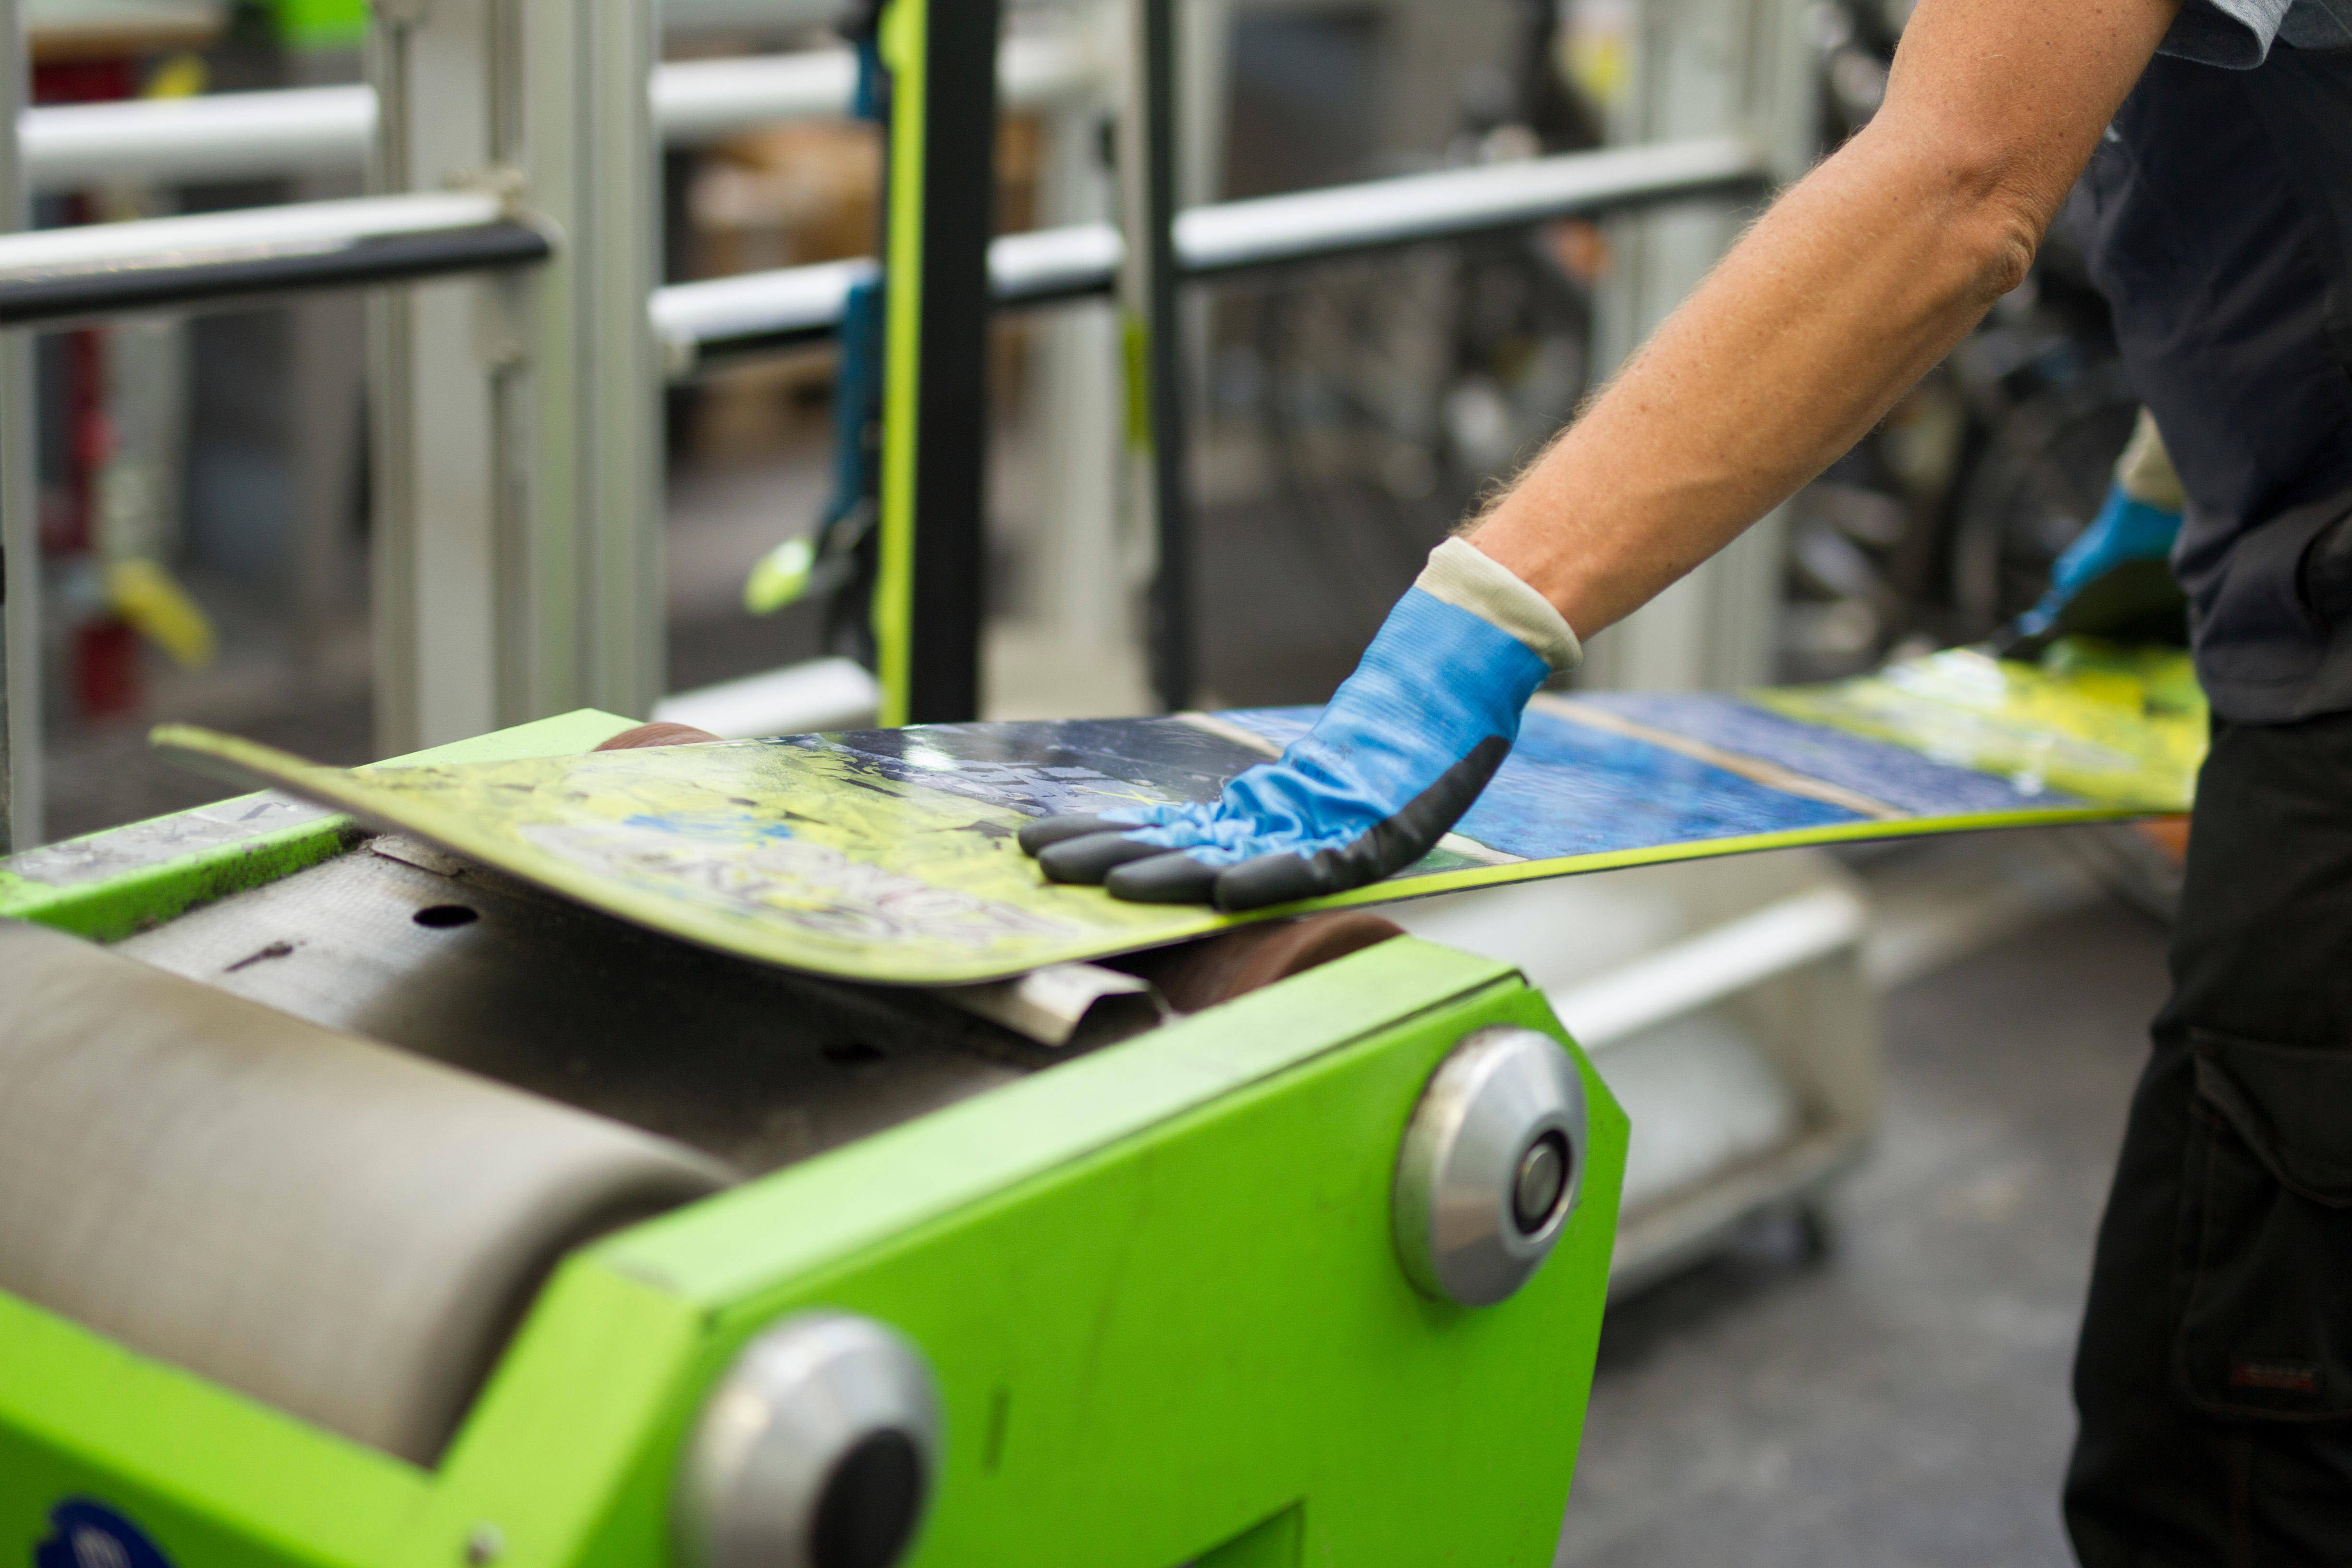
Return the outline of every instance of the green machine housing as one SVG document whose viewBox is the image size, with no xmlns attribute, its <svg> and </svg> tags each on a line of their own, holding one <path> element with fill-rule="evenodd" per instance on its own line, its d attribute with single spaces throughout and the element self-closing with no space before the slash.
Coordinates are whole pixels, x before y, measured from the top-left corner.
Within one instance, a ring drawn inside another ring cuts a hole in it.
<svg viewBox="0 0 2352 1568">
<path fill-rule="evenodd" d="M 257 797 L 19 856 L 1 869 L 0 1100 L 0 1550 L 46 1568 L 252 1565 L 860 1564 L 1530 1564 L 1549 1563 L 1566 1498 L 1602 1310 L 1625 1136 L 1623 1119 L 1537 994 L 1497 964 L 1401 936 L 1204 1009 L 1047 1050 L 929 994 L 822 984 L 688 948 L 291 803 Z M 1407 1169 L 1464 1042 L 1531 1033 L 1564 1047 L 1584 1101 L 1546 1262 L 1491 1305 L 1460 1305 L 1412 1255 Z M 366 1069 L 437 1073 L 450 1095 L 499 1095 L 506 1110 L 656 1143 L 707 1174 L 587 1227 L 544 1218 L 502 1264 L 478 1244 L 503 1178 L 461 1137 L 412 1159 L 365 1112 L 309 1102 L 300 1126 L 208 1145 L 188 1121 L 341 1053 Z M 760 1440 L 791 1436 L 796 1397 L 835 1413 L 888 1406 L 888 1390 L 793 1381 L 795 1345 L 846 1325 L 921 1385 L 904 1432 L 864 1433 L 799 1477 Z M 386 1437 L 352 1388 L 427 1303 L 464 1295 L 463 1269 L 496 1267 L 513 1304 L 415 1363 L 452 1390 L 443 1417 Z M 443 749 L 442 758 L 543 754 L 592 747 L 628 721 L 584 712 Z M 311 1244 L 271 1233 L 273 1205 L 317 1212 L 349 1187 L 354 1214 Z M 174 1078 L 174 1051 L 236 1050 L 237 1081 Z M 376 1160 L 432 1173 L 417 1195 L 368 1190 Z M 326 1394 L 287 1377 L 324 1342 Z M 170 1224 L 111 1236 L 100 1221 L 134 1211 Z"/>
</svg>

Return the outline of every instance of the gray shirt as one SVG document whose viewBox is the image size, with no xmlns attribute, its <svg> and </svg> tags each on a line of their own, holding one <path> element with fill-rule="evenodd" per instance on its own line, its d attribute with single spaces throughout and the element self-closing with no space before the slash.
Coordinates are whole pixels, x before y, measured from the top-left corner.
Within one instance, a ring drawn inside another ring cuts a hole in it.
<svg viewBox="0 0 2352 1568">
<path fill-rule="evenodd" d="M 2323 50 L 2352 48 L 2352 0 L 2188 0 L 2160 47 L 2159 53 L 2232 69 L 2250 69 L 2263 64 L 2274 40 L 2300 49 Z"/>
</svg>

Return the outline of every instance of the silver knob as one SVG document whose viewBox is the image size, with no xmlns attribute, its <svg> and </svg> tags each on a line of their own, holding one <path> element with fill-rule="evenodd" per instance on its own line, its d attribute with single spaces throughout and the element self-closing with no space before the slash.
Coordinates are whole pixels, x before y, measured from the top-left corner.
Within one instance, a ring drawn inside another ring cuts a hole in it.
<svg viewBox="0 0 2352 1568">
<path fill-rule="evenodd" d="M 1433 1075 L 1408 1123 L 1396 1168 L 1392 1211 L 1396 1244 L 1406 1275 L 1427 1295 L 1467 1306 L 1491 1305 L 1515 1293 L 1549 1256 L 1580 1195 L 1587 1133 L 1587 1110 L 1581 1079 L 1569 1052 L 1553 1038 L 1524 1026 L 1498 1026 L 1477 1030 L 1463 1039 Z"/>
<path fill-rule="evenodd" d="M 694 1568 L 887 1568 L 901 1560 L 925 1512 L 940 1448 L 940 1419 L 933 1380 L 919 1352 L 896 1331 L 868 1319 L 838 1312 L 809 1312 L 772 1327 L 747 1344 L 707 1400 L 686 1450 L 677 1490 L 676 1525 L 681 1560 Z"/>
</svg>

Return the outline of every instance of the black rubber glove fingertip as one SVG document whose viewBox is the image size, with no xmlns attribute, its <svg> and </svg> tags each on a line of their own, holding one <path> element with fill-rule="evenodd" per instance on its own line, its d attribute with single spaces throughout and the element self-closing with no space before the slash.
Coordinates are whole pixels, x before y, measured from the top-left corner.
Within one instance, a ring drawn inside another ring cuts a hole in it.
<svg viewBox="0 0 2352 1568">
<path fill-rule="evenodd" d="M 1167 855 L 1165 847 L 1134 842 L 1122 832 L 1099 832 L 1070 838 L 1043 847 L 1036 856 L 1039 866 L 1050 881 L 1082 885 L 1100 885 L 1114 868 L 1137 860 Z"/>
<path fill-rule="evenodd" d="M 1109 873 L 1105 886 L 1113 897 L 1128 901 L 1156 903 L 1209 903 L 1219 875 L 1219 868 L 1202 864 L 1185 851 L 1165 851 L 1119 866 Z"/>
<path fill-rule="evenodd" d="M 1071 839 L 1098 833 L 1123 831 L 1122 826 L 1091 814 L 1062 814 L 1037 819 L 1024 826 L 1017 835 L 1018 847 L 1026 854 L 1034 857 L 1050 846 Z"/>
<path fill-rule="evenodd" d="M 1312 859 L 1292 853 L 1262 856 L 1225 869 L 1215 879 L 1213 896 L 1214 906 L 1226 912 L 1244 912 L 1307 898 L 1335 890 Z"/>
</svg>

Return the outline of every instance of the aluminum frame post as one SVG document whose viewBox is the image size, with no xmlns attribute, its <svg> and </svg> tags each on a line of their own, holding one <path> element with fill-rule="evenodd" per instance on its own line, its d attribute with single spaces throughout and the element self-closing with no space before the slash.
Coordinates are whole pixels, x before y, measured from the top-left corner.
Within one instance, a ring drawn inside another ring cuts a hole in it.
<svg viewBox="0 0 2352 1568">
<path fill-rule="evenodd" d="M 1632 59 L 1621 97 L 1604 106 L 1612 147 L 1725 135 L 1741 136 L 1762 152 L 1775 181 L 1801 177 L 1813 153 L 1808 137 L 1815 116 L 1811 61 L 1801 46 L 1801 5 L 1797 0 L 1632 0 L 1605 13 L 1623 19 L 1628 35 L 1617 41 Z M 1785 553 L 1785 512 L 1776 508 L 1721 552 L 1591 643 L 1580 681 L 1593 687 L 1645 689 L 1718 689 L 1766 683 L 1773 677 Z M 1619 218 L 1610 229 L 1615 266 L 1601 288 L 1595 316 L 1594 365 L 1604 370 L 1620 363 L 1706 275 L 1737 237 L 1754 208 L 1732 204 L 1693 205 L 1685 208 Z"/>
<path fill-rule="evenodd" d="M 388 292 L 373 304 L 374 577 L 378 748 L 402 752 L 587 704 L 642 716 L 664 688 L 660 384 L 647 303 L 654 282 L 658 215 L 650 87 L 654 25 L 646 0 L 388 0 L 377 6 L 369 65 L 380 108 L 373 184 L 376 190 L 488 189 L 556 240 L 552 258 L 529 271 Z"/>
<path fill-rule="evenodd" d="M 37 522 L 37 480 L 31 343 L 24 332 L 0 332 L 0 857 L 37 845 L 44 839 L 40 707 L 41 677 L 39 620 L 41 581 Z M 7 49 L 0 69 L 0 232 L 22 229 L 29 218 L 16 130 L 27 97 L 27 55 L 18 0 L 0 0 L 0 39 Z"/>
<path fill-rule="evenodd" d="M 1106 300 L 1038 317 L 1034 326 L 1034 374 L 1024 378 L 1024 427 L 1044 441 L 1038 525 L 1026 542 L 1039 585 L 1029 625 L 992 628 L 990 718 L 1048 716 L 1035 712 L 1031 696 L 1051 677 L 1057 698 L 1067 670 L 1086 672 L 1082 710 L 1139 712 L 1150 704 L 1150 688 L 1131 586 L 1144 580 L 1119 506 L 1125 448 L 1118 315 Z M 1103 233 L 1115 255 L 1117 185 L 1100 135 L 1104 117 L 1117 102 L 1112 82 L 1105 80 L 1093 99 L 1060 105 L 1046 122 L 1043 213 L 1046 222 Z M 1108 58 L 1124 33 L 1124 19 L 1108 5 L 1071 13 L 1070 24 Z"/>
<path fill-rule="evenodd" d="M 518 527 L 499 458 L 508 439 L 500 384 L 515 369 L 496 360 L 514 337 L 486 346 L 477 326 L 507 324 L 513 313 L 509 279 L 466 279 L 381 291 L 371 300 L 369 375 L 372 455 L 372 586 L 377 751 L 391 755 L 483 732 L 499 724 L 499 617 L 520 611 L 499 542 Z M 373 7 L 367 63 L 379 107 L 369 189 L 388 195 L 482 181 L 520 149 L 509 90 L 500 93 L 491 31 L 499 0 L 388 0 Z"/>
<path fill-rule="evenodd" d="M 649 85 L 656 55 L 655 9 L 648 0 L 523 0 L 522 106 L 529 198 L 533 212 L 566 237 L 551 263 L 524 280 L 531 488 L 525 575 L 541 583 L 539 623 L 515 648 L 516 717 L 536 717 L 585 704 L 645 718 L 667 688 L 662 374 L 647 304 L 659 278 L 659 146 Z"/>
</svg>

